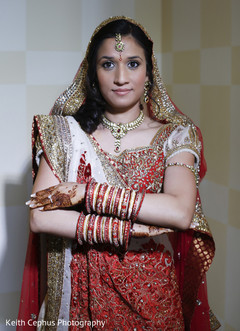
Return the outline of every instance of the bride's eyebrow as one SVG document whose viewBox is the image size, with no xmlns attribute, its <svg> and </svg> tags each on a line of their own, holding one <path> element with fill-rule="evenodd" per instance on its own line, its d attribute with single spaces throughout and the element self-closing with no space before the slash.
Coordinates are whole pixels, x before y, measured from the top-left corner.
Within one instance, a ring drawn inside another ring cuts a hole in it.
<svg viewBox="0 0 240 331">
<path fill-rule="evenodd" d="M 112 56 L 102 56 L 102 57 L 98 59 L 98 61 L 105 60 L 113 60 L 116 58 Z M 137 56 L 129 56 L 128 59 L 131 60 L 139 59 L 143 61 L 143 59 L 139 56 L 135 55 Z"/>
<path fill-rule="evenodd" d="M 141 57 L 136 55 L 137 56 L 130 56 L 127 58 L 132 59 L 138 58 L 141 59 Z"/>
<path fill-rule="evenodd" d="M 97 60 L 99 61 L 103 59 L 108 60 L 114 60 L 114 57 L 106 56 L 102 56 L 102 57 Z"/>
<path fill-rule="evenodd" d="M 128 59 L 133 60 L 137 59 L 144 60 L 139 56 L 131 56 L 129 57 L 128 58 Z"/>
</svg>

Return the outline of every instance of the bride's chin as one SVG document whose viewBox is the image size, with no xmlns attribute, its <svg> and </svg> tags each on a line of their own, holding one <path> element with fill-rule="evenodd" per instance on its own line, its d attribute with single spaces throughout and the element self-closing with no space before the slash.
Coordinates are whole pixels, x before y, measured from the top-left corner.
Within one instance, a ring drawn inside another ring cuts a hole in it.
<svg viewBox="0 0 240 331">
<path fill-rule="evenodd" d="M 133 103 L 125 103 L 111 104 L 113 103 L 107 105 L 106 111 L 113 114 L 118 114 L 130 112 L 139 112 L 140 108 L 140 101 L 138 100 L 137 102 Z"/>
</svg>

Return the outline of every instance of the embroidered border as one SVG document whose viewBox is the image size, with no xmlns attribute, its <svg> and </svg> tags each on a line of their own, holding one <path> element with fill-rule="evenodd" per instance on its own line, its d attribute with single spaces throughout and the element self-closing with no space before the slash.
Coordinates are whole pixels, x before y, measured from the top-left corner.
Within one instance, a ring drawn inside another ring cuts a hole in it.
<svg viewBox="0 0 240 331">
<path fill-rule="evenodd" d="M 33 154 L 39 149 L 39 141 L 45 157 L 55 176 L 61 181 L 66 181 L 68 177 L 68 171 L 72 154 L 72 149 L 71 136 L 68 122 L 66 118 L 59 116 L 40 115 L 34 117 L 33 134 Z M 51 331 L 57 328 L 57 323 L 61 302 L 63 282 L 63 273 L 65 257 L 65 249 L 68 245 L 65 239 L 54 236 L 48 236 L 47 242 L 48 256 L 48 290 L 47 288 L 48 303 L 46 309 L 45 321 L 55 322 L 56 328 L 53 327 L 53 323 L 49 323 Z M 46 331 L 50 328 L 46 326 Z"/>
</svg>

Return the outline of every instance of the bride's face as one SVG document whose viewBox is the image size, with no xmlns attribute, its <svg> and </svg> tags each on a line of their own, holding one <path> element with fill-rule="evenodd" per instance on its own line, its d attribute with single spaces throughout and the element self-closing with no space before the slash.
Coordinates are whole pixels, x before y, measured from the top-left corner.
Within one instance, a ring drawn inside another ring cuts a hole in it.
<svg viewBox="0 0 240 331">
<path fill-rule="evenodd" d="M 116 40 L 112 38 L 105 39 L 99 48 L 97 55 L 97 74 L 100 92 L 112 111 L 117 110 L 131 109 L 133 107 L 139 104 L 140 99 L 143 94 L 144 88 L 144 84 L 148 79 L 146 69 L 146 60 L 144 50 L 131 35 L 122 36 L 122 41 L 125 45 L 124 49 L 121 53 L 115 50 Z"/>
</svg>

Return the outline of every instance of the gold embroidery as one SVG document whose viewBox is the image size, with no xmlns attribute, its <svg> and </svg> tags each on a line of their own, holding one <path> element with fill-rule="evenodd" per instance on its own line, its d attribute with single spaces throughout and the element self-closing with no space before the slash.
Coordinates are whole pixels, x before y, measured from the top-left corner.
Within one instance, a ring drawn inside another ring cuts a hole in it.
<svg viewBox="0 0 240 331">
<path fill-rule="evenodd" d="M 142 191 L 143 189 L 150 192 L 160 193 L 162 189 L 162 185 L 164 172 L 163 151 L 163 145 L 165 141 L 175 127 L 171 123 L 160 128 L 149 146 L 134 148 L 136 149 L 128 149 L 122 152 L 120 155 L 116 156 L 111 155 L 103 151 L 95 139 L 89 134 L 89 138 L 102 164 L 108 183 L 112 185 L 116 185 L 124 187 L 130 187 L 137 191 Z"/>
<path fill-rule="evenodd" d="M 71 139 L 69 127 L 67 119 L 60 116 L 56 116 L 40 115 L 34 117 L 34 121 L 36 124 L 38 131 L 36 134 L 36 142 L 41 142 L 41 146 L 47 159 L 49 162 L 53 172 L 61 181 L 65 181 L 68 176 L 68 171 L 70 160 L 72 153 L 71 146 Z"/>
<path fill-rule="evenodd" d="M 211 232 L 208 223 L 204 214 L 203 214 L 201 202 L 199 197 L 197 197 L 195 208 L 195 211 L 194 216 L 192 222 L 193 225 L 195 225 L 195 230 L 198 231 L 209 234 L 211 234 Z"/>
<path fill-rule="evenodd" d="M 198 157 L 200 159 L 201 148 L 202 148 L 196 129 L 193 125 L 189 125 L 188 128 L 188 135 L 183 139 L 185 140 L 181 141 L 181 135 L 176 138 L 173 139 L 171 145 L 167 144 L 166 147 L 166 159 L 168 159 L 175 153 L 185 149 L 189 149 L 193 151 Z M 181 133 L 181 130 L 182 132 L 184 128 L 185 127 L 181 126 L 177 128 L 177 133 Z"/>
<path fill-rule="evenodd" d="M 214 314 L 213 313 L 211 309 L 210 309 L 209 313 L 210 319 L 210 327 L 211 331 L 214 331 L 218 329 L 218 327 L 219 329 L 221 325 Z"/>
<path fill-rule="evenodd" d="M 67 119 L 60 116 L 53 116 L 41 115 L 34 117 L 33 135 L 33 149 L 35 153 L 42 149 L 47 160 L 48 160 L 54 174 L 58 177 L 60 181 L 66 181 L 68 177 L 68 170 L 72 153 L 72 148 L 70 131 Z M 48 287 L 47 291 L 48 299 L 48 303 L 46 309 L 46 314 L 45 319 L 50 322 L 51 327 L 46 326 L 46 330 L 53 330 L 57 329 L 57 321 L 61 304 L 63 282 L 65 251 L 65 247 L 67 246 L 67 242 L 62 238 L 52 236 L 48 236 L 47 240 L 48 256 Z M 52 322 L 55 322 L 56 328 L 54 327 Z"/>
<path fill-rule="evenodd" d="M 150 192 L 161 192 L 164 173 L 164 166 L 165 162 L 162 150 L 163 145 L 170 135 L 177 127 L 177 125 L 169 124 L 161 127 L 151 142 L 150 146 L 131 149 L 123 151 L 120 155 L 114 156 L 103 151 L 95 139 L 89 134 L 89 138 L 102 164 L 106 178 L 109 184 L 117 186 L 125 187 L 129 186 L 136 190 L 140 190 L 145 189 Z M 195 230 L 205 233 L 210 234 L 210 230 L 206 219 L 203 213 L 200 198 L 197 197 L 194 216 L 191 224 Z M 147 177 L 147 183 L 144 181 Z"/>
<path fill-rule="evenodd" d="M 52 331 L 57 329 L 57 324 L 61 302 L 63 281 L 64 269 L 64 256 L 65 258 L 64 249 L 65 245 L 64 244 L 64 240 L 61 238 L 53 236 L 48 236 L 47 242 L 48 256 L 48 262 L 47 283 L 48 287 L 47 288 L 48 303 L 46 309 L 45 321 L 52 322 L 46 325 L 51 325 L 50 327 L 46 327 L 46 330 Z"/>
</svg>

